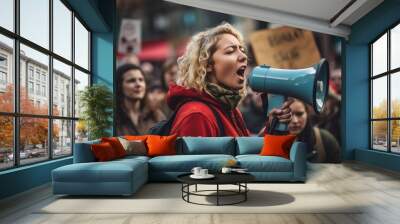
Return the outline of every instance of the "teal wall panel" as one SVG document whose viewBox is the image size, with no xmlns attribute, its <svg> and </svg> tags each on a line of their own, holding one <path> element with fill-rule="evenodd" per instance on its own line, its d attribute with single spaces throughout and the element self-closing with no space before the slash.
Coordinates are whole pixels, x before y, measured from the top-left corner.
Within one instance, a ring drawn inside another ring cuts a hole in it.
<svg viewBox="0 0 400 224">
<path fill-rule="evenodd" d="M 386 0 L 356 23 L 352 25 L 349 40 L 343 44 L 343 57 L 344 62 L 343 75 L 343 101 L 342 114 L 343 149 L 344 159 L 355 160 L 393 170 L 399 170 L 400 166 L 400 157 L 396 155 L 374 151 L 369 149 L 370 134 L 369 115 L 370 96 L 369 95 L 369 44 L 380 35 L 393 25 L 400 22 L 400 0 Z"/>
</svg>

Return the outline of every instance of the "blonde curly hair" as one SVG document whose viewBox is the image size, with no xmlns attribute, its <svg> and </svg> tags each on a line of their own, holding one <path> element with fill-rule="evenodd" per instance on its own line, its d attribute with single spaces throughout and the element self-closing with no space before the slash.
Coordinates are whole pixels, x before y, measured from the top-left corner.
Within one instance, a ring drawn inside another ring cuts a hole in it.
<svg viewBox="0 0 400 224">
<path fill-rule="evenodd" d="M 216 50 L 216 46 L 221 34 L 230 34 L 236 37 L 242 46 L 244 47 L 244 41 L 242 35 L 233 26 L 228 23 L 222 23 L 222 24 L 194 35 L 188 44 L 185 52 L 182 56 L 178 58 L 178 73 L 177 84 L 189 88 L 193 88 L 200 91 L 204 91 L 208 92 L 206 88 L 207 76 L 207 67 L 212 61 L 212 55 Z M 246 95 L 246 85 L 239 92 L 242 98 Z"/>
</svg>

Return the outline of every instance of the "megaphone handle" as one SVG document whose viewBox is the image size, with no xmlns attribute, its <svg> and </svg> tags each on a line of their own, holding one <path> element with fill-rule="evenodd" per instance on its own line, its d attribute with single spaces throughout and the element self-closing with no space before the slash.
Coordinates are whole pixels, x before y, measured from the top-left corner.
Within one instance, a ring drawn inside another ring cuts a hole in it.
<svg viewBox="0 0 400 224">
<path fill-rule="evenodd" d="M 284 135 L 287 134 L 288 130 L 288 124 L 279 122 L 278 118 L 274 117 L 271 122 L 269 132 L 272 134 L 280 135 Z M 274 94 L 269 94 L 268 97 L 268 105 L 267 103 L 268 108 L 268 110 L 267 108 L 268 114 L 272 109 L 276 108 L 280 108 L 282 105 L 286 100 L 287 99 L 286 96 Z"/>
</svg>

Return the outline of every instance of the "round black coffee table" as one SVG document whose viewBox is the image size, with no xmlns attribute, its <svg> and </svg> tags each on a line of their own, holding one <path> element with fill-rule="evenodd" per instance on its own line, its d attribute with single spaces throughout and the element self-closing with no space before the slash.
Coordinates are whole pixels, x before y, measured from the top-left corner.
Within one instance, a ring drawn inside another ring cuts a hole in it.
<svg viewBox="0 0 400 224">
<path fill-rule="evenodd" d="M 216 205 L 214 204 L 207 204 L 197 203 L 190 200 L 190 196 L 193 196 L 216 197 L 216 204 L 217 206 L 238 204 L 247 200 L 247 193 L 249 190 L 246 184 L 255 180 L 255 178 L 253 175 L 246 173 L 231 173 L 225 174 L 219 173 L 213 174 L 215 177 L 211 179 L 194 179 L 190 177 L 191 173 L 179 175 L 177 178 L 182 184 L 182 189 L 181 187 L 182 195 L 182 199 L 187 202 L 190 203 L 202 205 Z M 239 200 L 229 203 L 220 203 L 221 197 L 229 197 L 232 196 L 241 196 Z M 196 185 L 216 185 L 216 190 L 198 190 Z M 220 185 L 234 185 L 238 186 L 237 190 L 228 190 L 220 189 Z M 196 186 L 194 191 L 190 191 L 190 186 L 194 186 L 192 185 Z M 206 194 L 204 193 L 215 192 L 215 194 Z"/>
</svg>

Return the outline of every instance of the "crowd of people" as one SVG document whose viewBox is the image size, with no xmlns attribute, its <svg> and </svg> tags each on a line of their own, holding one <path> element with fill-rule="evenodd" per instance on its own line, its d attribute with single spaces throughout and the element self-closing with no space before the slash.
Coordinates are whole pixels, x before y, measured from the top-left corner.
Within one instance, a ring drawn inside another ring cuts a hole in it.
<svg viewBox="0 0 400 224">
<path fill-rule="evenodd" d="M 249 71 L 247 54 L 242 36 L 235 28 L 228 24 L 223 24 L 192 36 L 185 53 L 178 59 L 174 58 L 167 59 L 158 70 L 157 65 L 147 62 L 140 62 L 135 54 L 126 55 L 119 63 L 116 82 L 117 92 L 116 127 L 117 135 L 139 135 L 144 134 L 157 123 L 170 117 L 174 111 L 178 111 L 170 132 L 179 136 L 238 136 L 263 135 L 264 128 L 268 123 L 271 117 L 276 117 L 280 121 L 288 123 L 289 132 L 296 135 L 299 140 L 306 142 L 309 146 L 308 159 L 313 162 L 340 162 L 340 110 L 341 92 L 340 67 L 331 70 L 330 90 L 324 111 L 320 114 L 316 114 L 310 106 L 296 99 L 292 100 L 283 107 L 272 111 L 268 115 L 263 109 L 263 103 L 260 95 L 251 91 L 246 85 L 245 76 Z"/>
</svg>

